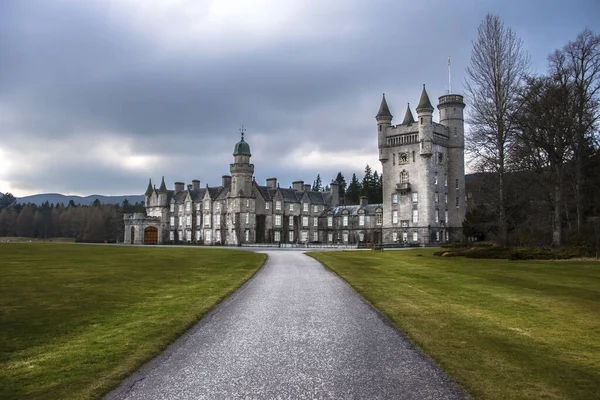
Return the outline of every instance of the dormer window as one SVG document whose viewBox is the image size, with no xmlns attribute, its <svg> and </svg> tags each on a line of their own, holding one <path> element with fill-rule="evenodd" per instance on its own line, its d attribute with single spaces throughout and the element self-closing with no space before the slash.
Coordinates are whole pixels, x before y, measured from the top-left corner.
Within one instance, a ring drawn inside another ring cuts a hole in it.
<svg viewBox="0 0 600 400">
<path fill-rule="evenodd" d="M 205 199 L 204 202 L 204 210 L 210 210 L 210 201 L 209 199 Z"/>
<path fill-rule="evenodd" d="M 303 210 L 304 212 L 308 212 L 309 210 L 309 204 L 307 203 L 303 203 Z"/>
<path fill-rule="evenodd" d="M 279 200 L 278 199 L 275 203 L 275 209 L 279 211 L 280 209 L 281 211 L 281 201 Z"/>
</svg>

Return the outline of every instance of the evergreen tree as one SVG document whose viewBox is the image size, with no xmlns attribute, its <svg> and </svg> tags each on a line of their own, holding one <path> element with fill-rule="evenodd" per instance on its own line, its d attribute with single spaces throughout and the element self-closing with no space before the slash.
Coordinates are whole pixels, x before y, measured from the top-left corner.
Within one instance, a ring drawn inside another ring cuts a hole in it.
<svg viewBox="0 0 600 400">
<path fill-rule="evenodd" d="M 339 191 L 339 197 L 341 200 L 345 199 L 346 193 L 347 184 L 343 175 L 341 171 L 337 174 L 335 181 L 338 183 Z"/>
<path fill-rule="evenodd" d="M 346 204 L 357 204 L 361 195 L 362 190 L 362 186 L 359 180 L 357 179 L 356 174 L 353 174 L 352 178 L 348 187 L 346 195 Z"/>
<path fill-rule="evenodd" d="M 320 174 L 318 174 L 316 180 L 313 182 L 312 191 L 322 191 L 322 183 L 321 179 Z"/>
<path fill-rule="evenodd" d="M 360 196 L 366 196 L 369 202 L 372 202 L 374 191 L 373 193 L 374 187 L 374 181 L 373 183 L 374 178 L 373 173 L 371 167 L 367 164 L 365 168 L 363 179 L 361 184 L 362 188 Z"/>
</svg>

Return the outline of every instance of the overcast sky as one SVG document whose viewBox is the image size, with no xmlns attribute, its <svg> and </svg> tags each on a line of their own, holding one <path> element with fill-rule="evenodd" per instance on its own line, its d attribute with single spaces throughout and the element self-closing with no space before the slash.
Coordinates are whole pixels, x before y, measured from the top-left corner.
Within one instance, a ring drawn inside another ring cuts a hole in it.
<svg viewBox="0 0 600 400">
<path fill-rule="evenodd" d="M 448 89 L 447 56 L 452 56 L 452 90 L 462 94 L 464 77 L 477 27 L 487 12 L 496 14 L 522 38 L 534 71 L 544 72 L 547 55 L 574 38 L 586 27 L 599 32 L 600 1 L 476 0 L 435 1 L 365 0 L 150 0 L 1 0 L 0 5 L 0 192 L 10 192 L 17 196 L 49 192 L 69 194 L 143 194 L 150 176 L 158 185 L 163 174 L 170 189 L 175 181 L 201 180 L 201 185 L 219 185 L 223 174 L 228 174 L 234 145 L 239 139 L 239 127 L 244 124 L 258 183 L 264 184 L 265 178 L 275 176 L 285 188 L 295 179 L 312 183 L 318 172 L 326 184 L 341 170 L 348 180 L 354 171 L 360 176 L 367 162 L 378 170 L 375 116 L 384 91 L 397 124 L 401 121 L 408 101 L 415 107 L 424 83 L 433 102 Z"/>
</svg>

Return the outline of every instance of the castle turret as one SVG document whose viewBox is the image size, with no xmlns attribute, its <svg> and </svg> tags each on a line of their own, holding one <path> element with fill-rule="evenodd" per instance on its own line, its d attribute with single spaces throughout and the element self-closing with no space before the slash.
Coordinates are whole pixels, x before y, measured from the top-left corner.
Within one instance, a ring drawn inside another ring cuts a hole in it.
<svg viewBox="0 0 600 400">
<path fill-rule="evenodd" d="M 417 112 L 419 128 L 418 129 L 419 133 L 420 153 L 423 156 L 429 156 L 432 154 L 433 132 L 433 123 L 432 118 L 434 109 L 430 101 L 424 85 L 423 88 L 419 103 L 416 109 Z"/>
<path fill-rule="evenodd" d="M 410 109 L 410 104 L 408 104 L 407 107 L 406 113 L 404 119 L 402 123 L 402 125 L 410 125 L 414 123 L 415 123 L 415 121 L 412 113 Z"/>
<path fill-rule="evenodd" d="M 249 145 L 244 139 L 244 133 L 242 130 L 241 139 L 234 147 L 233 155 L 234 157 L 234 163 L 230 164 L 231 180 L 231 196 L 237 196 L 241 195 L 247 197 L 251 195 L 252 191 L 252 179 L 254 172 L 254 165 L 250 163 L 251 154 Z"/>
<path fill-rule="evenodd" d="M 454 212 L 449 213 L 447 224 L 451 227 L 461 227 L 464 219 L 466 210 L 465 189 L 464 146 L 464 122 L 463 111 L 465 107 L 463 96 L 455 94 L 448 94 L 440 97 L 438 107 L 440 119 L 440 124 L 444 125 L 447 129 L 447 134 L 449 138 L 448 143 L 447 186 L 449 201 Z"/>
<path fill-rule="evenodd" d="M 379 110 L 376 116 L 378 137 L 379 158 L 381 162 L 387 161 L 387 155 L 382 149 L 386 144 L 386 135 L 387 129 L 391 126 L 391 122 L 393 117 L 390 111 L 384 93 L 383 95 Z"/>
<path fill-rule="evenodd" d="M 168 193 L 165 181 L 164 176 L 162 177 L 161 186 L 159 187 L 158 194 L 158 205 L 164 207 L 168 206 L 167 201 Z"/>
</svg>

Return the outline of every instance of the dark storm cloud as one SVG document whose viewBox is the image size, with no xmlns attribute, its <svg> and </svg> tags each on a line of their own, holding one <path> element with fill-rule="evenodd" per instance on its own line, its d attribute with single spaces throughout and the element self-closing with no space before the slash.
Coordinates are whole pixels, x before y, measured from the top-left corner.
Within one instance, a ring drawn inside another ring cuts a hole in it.
<svg viewBox="0 0 600 400">
<path fill-rule="evenodd" d="M 239 138 L 238 126 L 245 123 L 258 179 L 273 175 L 286 182 L 299 178 L 314 179 L 316 172 L 328 177 L 344 167 L 347 175 L 363 170 L 364 164 L 351 160 L 337 167 L 325 162 L 311 164 L 295 159 L 316 150 L 325 157 L 363 154 L 377 163 L 374 117 L 384 90 L 396 119 L 402 119 L 407 101 L 416 106 L 422 83 L 426 83 L 432 100 L 447 90 L 446 59 L 452 53 L 455 91 L 461 91 L 464 71 L 477 25 L 486 12 L 496 12 L 519 32 L 520 27 L 528 37 L 538 38 L 549 23 L 501 9 L 492 2 L 361 2 L 305 2 L 307 9 L 263 35 L 238 34 L 233 23 L 222 22 L 218 29 L 195 37 L 172 38 L 180 26 L 164 24 L 162 19 L 134 20 L 147 3 L 133 4 L 133 15 L 126 12 L 125 2 L 27 1 L 5 1 L 0 4 L 0 156 L 7 155 L 5 171 L 0 166 L 0 181 L 16 192 L 43 191 L 125 193 L 144 190 L 146 176 L 167 175 L 169 181 L 198 179 L 217 185 L 222 174 L 227 173 L 233 145 Z M 584 20 L 573 27 L 561 43 L 565 43 L 586 25 Z M 546 19 L 561 17 L 548 6 L 537 11 Z M 193 2 L 204 16 L 210 2 Z M 120 163 L 115 153 L 134 160 L 128 163 Z M 570 13 L 581 19 L 586 13 L 571 9 Z M 580 5 L 598 8 L 591 1 Z M 554 48 L 544 48 L 542 58 Z M 258 11 L 269 17 L 269 8 Z M 173 13 L 189 12 L 183 7 Z"/>
</svg>

